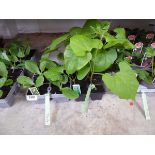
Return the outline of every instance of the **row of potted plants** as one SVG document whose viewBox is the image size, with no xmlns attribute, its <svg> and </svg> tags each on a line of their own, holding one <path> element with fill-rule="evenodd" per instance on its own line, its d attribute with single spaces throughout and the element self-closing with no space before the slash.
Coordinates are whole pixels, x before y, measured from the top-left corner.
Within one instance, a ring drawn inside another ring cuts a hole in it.
<svg viewBox="0 0 155 155">
<path fill-rule="evenodd" d="M 7 47 L 0 48 L 0 107 L 4 107 L 11 106 L 13 102 L 13 94 L 17 91 L 18 87 L 17 82 L 17 78 L 22 75 L 23 75 L 24 67 L 25 60 L 30 59 L 32 58 L 35 51 L 36 50 L 30 50 L 30 46 L 25 42 L 13 42 Z"/>
<path fill-rule="evenodd" d="M 44 99 L 44 94 L 50 93 L 52 99 L 61 102 L 65 100 L 73 99 L 77 101 L 85 101 L 83 105 L 83 110 L 85 113 L 88 109 L 89 98 L 93 99 L 91 100 L 101 99 L 103 94 L 107 91 L 109 91 L 117 95 L 122 99 L 130 99 L 134 100 L 138 90 L 139 82 L 144 81 L 152 86 L 153 86 L 154 72 L 154 53 L 155 53 L 153 40 L 147 45 L 142 42 L 135 42 L 136 38 L 136 35 L 131 33 L 127 36 L 125 29 L 120 27 L 110 30 L 110 22 L 106 21 L 88 20 L 83 27 L 73 27 L 70 31 L 55 39 L 44 51 L 39 61 L 35 62 L 31 60 L 26 60 L 17 64 L 30 73 L 26 75 L 21 75 L 17 77 L 17 82 L 27 89 L 28 87 L 27 96 L 27 100 L 33 100 Z M 57 55 L 58 63 L 50 58 L 50 53 L 61 51 Z"/>
</svg>

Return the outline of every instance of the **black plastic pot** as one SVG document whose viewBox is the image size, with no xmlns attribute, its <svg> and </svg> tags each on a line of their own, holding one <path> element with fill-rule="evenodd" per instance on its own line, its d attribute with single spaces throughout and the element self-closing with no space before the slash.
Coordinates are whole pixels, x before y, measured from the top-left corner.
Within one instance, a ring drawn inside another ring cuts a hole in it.
<svg viewBox="0 0 155 155">
<path fill-rule="evenodd" d="M 8 77 L 10 78 L 15 82 L 10 86 L 5 86 L 1 88 L 3 91 L 4 92 L 2 97 L 0 99 L 0 108 L 10 107 L 13 103 L 14 97 L 13 97 L 16 92 L 18 91 L 19 87 L 19 86 L 16 81 L 17 77 L 21 75 L 23 75 L 23 70 L 17 69 L 19 70 L 15 70 L 14 73 L 12 69 L 11 71 L 10 69 Z"/>
</svg>

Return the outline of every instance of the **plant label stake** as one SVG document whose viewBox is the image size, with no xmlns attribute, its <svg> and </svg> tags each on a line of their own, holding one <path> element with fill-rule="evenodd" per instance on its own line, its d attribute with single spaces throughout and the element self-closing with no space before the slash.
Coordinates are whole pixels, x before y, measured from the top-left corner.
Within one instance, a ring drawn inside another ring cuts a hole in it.
<svg viewBox="0 0 155 155">
<path fill-rule="evenodd" d="M 36 87 L 33 87 L 29 88 L 29 89 L 32 95 L 40 95 L 40 94 L 37 88 Z"/>
<path fill-rule="evenodd" d="M 146 94 L 143 90 L 142 93 L 142 97 L 143 103 L 142 101 L 145 114 L 146 120 L 150 120 L 151 118 L 150 117 L 148 105 L 147 101 Z"/>
<path fill-rule="evenodd" d="M 81 89 L 79 84 L 73 84 L 72 86 L 74 91 L 75 91 L 79 94 L 81 94 Z"/>
<path fill-rule="evenodd" d="M 88 106 L 91 92 L 91 90 L 95 88 L 95 85 L 94 84 L 90 84 L 88 88 L 88 89 L 84 103 L 83 105 L 82 103 L 82 112 L 84 113 L 88 112 Z"/>
<path fill-rule="evenodd" d="M 50 125 L 50 95 L 51 87 L 48 87 L 48 91 L 46 95 L 45 93 L 45 125 L 48 126 Z"/>
</svg>

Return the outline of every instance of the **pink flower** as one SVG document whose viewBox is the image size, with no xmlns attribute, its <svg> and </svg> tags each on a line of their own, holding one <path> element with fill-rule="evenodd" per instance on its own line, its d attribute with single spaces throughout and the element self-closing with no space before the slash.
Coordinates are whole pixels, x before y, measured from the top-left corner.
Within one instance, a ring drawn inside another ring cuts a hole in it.
<svg viewBox="0 0 155 155">
<path fill-rule="evenodd" d="M 135 35 L 129 35 L 128 38 L 130 41 L 135 41 L 136 37 Z"/>
<path fill-rule="evenodd" d="M 143 47 L 143 43 L 141 42 L 139 42 L 135 44 L 135 47 L 138 48 L 142 48 Z"/>
<path fill-rule="evenodd" d="M 146 39 L 153 39 L 154 38 L 154 34 L 152 33 L 150 33 L 146 35 Z"/>
<path fill-rule="evenodd" d="M 154 41 L 151 45 L 152 48 L 155 48 L 155 43 Z"/>
</svg>

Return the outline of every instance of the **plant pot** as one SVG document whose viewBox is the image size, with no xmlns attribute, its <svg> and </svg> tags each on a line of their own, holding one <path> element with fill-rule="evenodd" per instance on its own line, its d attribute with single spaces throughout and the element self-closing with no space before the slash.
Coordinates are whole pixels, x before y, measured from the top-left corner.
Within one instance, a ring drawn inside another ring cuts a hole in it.
<svg viewBox="0 0 155 155">
<path fill-rule="evenodd" d="M 93 79 L 92 83 L 96 86 L 96 89 L 91 91 L 91 92 L 90 96 L 91 100 L 101 100 L 104 93 L 105 93 L 105 89 L 102 79 L 100 75 L 95 75 L 94 74 Z M 84 80 L 76 82 L 76 83 L 80 84 L 81 89 L 81 93 L 78 99 L 75 100 L 77 101 L 85 101 L 85 99 L 88 87 L 90 83 L 90 80 L 88 79 L 84 79 Z"/>
<path fill-rule="evenodd" d="M 19 89 L 19 86 L 17 82 L 16 81 L 17 77 L 21 75 L 23 75 L 23 70 L 18 69 L 13 72 L 12 73 L 12 68 L 9 72 L 9 78 L 10 78 L 15 82 L 10 86 L 5 86 L 0 89 L 2 89 L 4 93 L 3 95 L 0 99 L 0 107 L 4 108 L 7 107 L 11 106 L 13 103 L 13 101 L 14 97 L 13 97 Z"/>
<path fill-rule="evenodd" d="M 32 101 L 36 103 L 36 102 L 39 103 L 44 103 L 45 97 L 46 92 L 47 94 L 47 90 L 49 86 L 49 84 L 45 83 L 45 84 L 40 87 L 39 86 L 38 92 L 39 90 L 40 95 L 32 95 L 29 89 L 27 90 L 26 97 L 27 101 Z M 59 91 L 58 90 L 56 87 L 57 86 L 51 85 L 50 98 L 51 99 L 56 102 L 58 103 L 62 102 L 66 102 L 70 100 L 68 99 Z"/>
<path fill-rule="evenodd" d="M 6 89 L 9 89 L 5 87 L 4 86 L 4 91 L 5 91 L 4 94 L 0 100 L 0 108 L 4 108 L 9 107 L 13 104 L 14 97 L 13 97 L 15 93 L 16 93 L 18 88 L 18 84 L 16 82 L 11 86 L 10 87 L 10 88 L 7 92 Z"/>
</svg>

